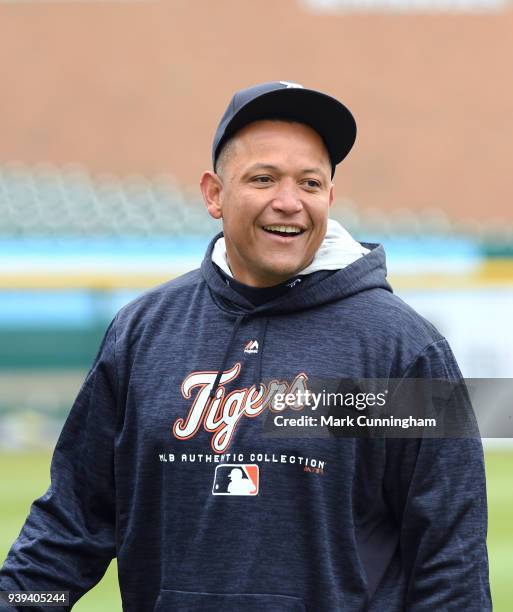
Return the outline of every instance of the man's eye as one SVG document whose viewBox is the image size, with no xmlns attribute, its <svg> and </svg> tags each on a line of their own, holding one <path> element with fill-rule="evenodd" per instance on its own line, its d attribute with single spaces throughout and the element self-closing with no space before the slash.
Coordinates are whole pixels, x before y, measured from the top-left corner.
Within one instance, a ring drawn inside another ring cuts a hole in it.
<svg viewBox="0 0 513 612">
<path fill-rule="evenodd" d="M 308 179 L 304 182 L 306 183 L 308 187 L 313 188 L 318 188 L 321 186 L 319 181 L 318 181 L 314 179 Z"/>
<path fill-rule="evenodd" d="M 271 182 L 271 177 L 267 176 L 256 176 L 258 177 L 254 177 L 253 180 L 254 181 L 261 184 L 267 184 Z"/>
</svg>

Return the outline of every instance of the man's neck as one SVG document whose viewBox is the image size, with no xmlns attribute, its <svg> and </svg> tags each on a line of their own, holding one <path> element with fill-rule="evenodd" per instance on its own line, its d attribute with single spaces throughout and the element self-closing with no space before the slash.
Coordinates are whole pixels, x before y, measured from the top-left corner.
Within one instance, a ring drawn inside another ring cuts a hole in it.
<svg viewBox="0 0 513 612">
<path fill-rule="evenodd" d="M 254 287 L 241 282 L 233 277 L 229 276 L 218 266 L 215 266 L 225 283 L 231 287 L 255 306 L 257 306 L 275 299 L 288 292 L 294 285 L 301 283 L 301 278 L 295 276 L 283 282 L 273 286 L 267 287 Z"/>
</svg>

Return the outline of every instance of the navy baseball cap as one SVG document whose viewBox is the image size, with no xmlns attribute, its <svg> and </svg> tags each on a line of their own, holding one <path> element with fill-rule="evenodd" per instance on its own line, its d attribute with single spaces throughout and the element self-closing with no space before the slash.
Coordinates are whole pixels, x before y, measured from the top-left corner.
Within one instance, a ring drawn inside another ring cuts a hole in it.
<svg viewBox="0 0 513 612">
<path fill-rule="evenodd" d="M 308 125 L 321 136 L 325 144 L 331 161 L 333 178 L 336 165 L 344 159 L 352 148 L 356 138 L 356 122 L 349 109 L 336 99 L 322 92 L 305 88 L 296 82 L 277 81 L 259 84 L 236 92 L 232 98 L 222 118 L 215 134 L 212 150 L 212 159 L 214 171 L 223 145 L 239 130 L 251 122 L 263 119 L 291 119 Z"/>
</svg>

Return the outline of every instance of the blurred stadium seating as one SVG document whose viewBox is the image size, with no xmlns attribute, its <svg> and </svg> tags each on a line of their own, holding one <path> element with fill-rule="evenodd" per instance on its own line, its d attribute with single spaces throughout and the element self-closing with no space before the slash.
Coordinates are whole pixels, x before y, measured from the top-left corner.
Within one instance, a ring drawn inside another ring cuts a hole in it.
<svg viewBox="0 0 513 612">
<path fill-rule="evenodd" d="M 0 237 L 101 236 L 147 236 L 164 235 L 169 236 L 196 235 L 209 235 L 218 226 L 204 212 L 203 207 L 199 205 L 198 194 L 194 196 L 179 189 L 172 177 L 167 175 L 157 176 L 151 181 L 142 176 L 130 176 L 122 180 L 114 175 L 103 174 L 92 178 L 84 168 L 76 165 L 60 169 L 45 164 L 30 168 L 14 163 L 0 167 Z"/>
</svg>

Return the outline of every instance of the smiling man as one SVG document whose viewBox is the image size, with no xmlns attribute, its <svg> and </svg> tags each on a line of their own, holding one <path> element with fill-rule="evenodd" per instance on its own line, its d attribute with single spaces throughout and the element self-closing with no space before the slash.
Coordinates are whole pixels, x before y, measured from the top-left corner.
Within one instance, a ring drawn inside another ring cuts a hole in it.
<svg viewBox="0 0 513 612">
<path fill-rule="evenodd" d="M 0 590 L 68 591 L 71 605 L 100 579 L 112 557 L 116 557 L 124 612 L 343 612 L 420 612 L 445 611 L 487 612 L 491 610 L 486 547 L 486 493 L 481 441 L 477 436 L 437 437 L 360 434 L 355 428 L 338 436 L 321 418 L 332 394 L 313 388 L 319 380 L 334 385 L 346 414 L 336 421 L 347 425 L 370 412 L 380 394 L 367 393 L 365 407 L 344 381 L 399 381 L 440 379 L 457 382 L 462 377 L 447 342 L 434 327 L 394 295 L 387 279 L 383 246 L 359 243 L 327 215 L 332 204 L 335 167 L 347 156 L 357 136 L 354 117 L 342 103 L 323 93 L 286 81 L 260 84 L 235 93 L 215 133 L 212 151 L 213 169 L 203 172 L 200 183 L 209 214 L 223 222 L 223 231 L 212 239 L 200 268 L 162 285 L 122 308 L 110 325 L 99 352 L 61 433 L 52 462 L 52 485 L 35 504 L 0 573 Z M 455 409 L 468 409 L 466 395 Z"/>
<path fill-rule="evenodd" d="M 230 143 L 228 151 L 223 152 L 218 174 L 208 170 L 202 177 L 201 186 L 209 212 L 215 218 L 222 218 L 227 255 L 231 271 L 237 280 L 254 287 L 268 287 L 286 281 L 311 263 L 326 234 L 329 207 L 333 200 L 333 185 L 331 179 L 331 165 L 327 150 L 319 134 L 303 123 L 264 120 L 253 122 L 240 130 Z"/>
</svg>

